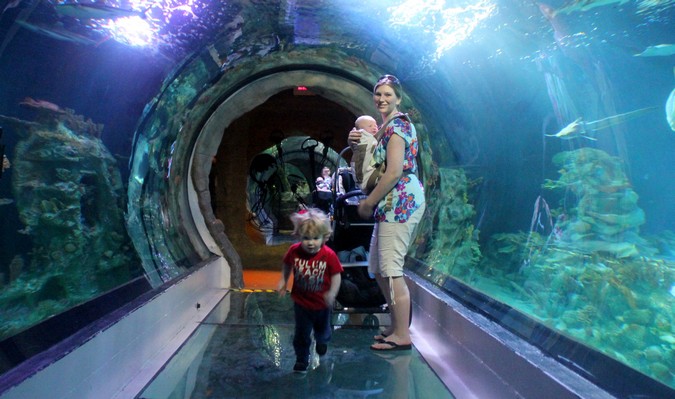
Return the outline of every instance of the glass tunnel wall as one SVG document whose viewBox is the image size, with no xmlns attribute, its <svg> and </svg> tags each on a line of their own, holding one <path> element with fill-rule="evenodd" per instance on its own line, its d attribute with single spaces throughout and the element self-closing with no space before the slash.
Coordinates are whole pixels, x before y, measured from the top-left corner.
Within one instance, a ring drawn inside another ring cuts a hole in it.
<svg viewBox="0 0 675 399">
<path fill-rule="evenodd" d="M 0 20 L 4 40 L 0 49 L 0 141 L 9 162 L 0 179 L 0 277 L 1 338 L 7 339 L 41 321 L 79 305 L 143 275 L 153 288 L 185 273 L 195 263 L 218 251 L 240 269 L 222 224 L 208 208 L 208 171 L 217 147 L 235 139 L 222 134 L 231 123 L 278 92 L 303 85 L 356 114 L 375 112 L 368 93 L 380 73 L 393 73 L 401 79 L 405 95 L 404 111 L 410 114 L 420 136 L 428 210 L 409 255 L 408 267 L 454 295 L 453 288 L 465 287 L 568 340 L 579 343 L 672 388 L 675 368 L 673 317 L 675 288 L 675 173 L 671 157 L 675 140 L 672 1 L 542 3 L 501 1 L 405 2 L 267 2 L 202 3 L 189 14 L 175 11 L 177 3 L 156 3 L 145 18 L 165 40 L 148 47 L 133 46 L 109 21 L 69 17 L 52 2 L 7 3 Z M 199 208 L 217 249 L 203 239 L 191 211 Z M 529 338 L 510 316 L 497 321 Z M 197 191 L 198 203 L 190 199 L 191 189 Z"/>
</svg>

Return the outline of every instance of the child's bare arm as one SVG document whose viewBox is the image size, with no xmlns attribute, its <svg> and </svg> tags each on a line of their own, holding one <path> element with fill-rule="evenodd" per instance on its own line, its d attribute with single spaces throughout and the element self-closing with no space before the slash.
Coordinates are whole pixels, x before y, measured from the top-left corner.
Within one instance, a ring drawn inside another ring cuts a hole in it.
<svg viewBox="0 0 675 399">
<path fill-rule="evenodd" d="M 280 295 L 280 296 L 284 296 L 286 294 L 287 290 L 287 286 L 288 280 L 290 276 L 291 270 L 291 266 L 286 264 L 283 264 L 282 269 L 282 277 L 278 284 L 277 290 Z"/>
<path fill-rule="evenodd" d="M 331 281 L 330 288 L 324 295 L 324 299 L 326 303 L 329 307 L 333 307 L 341 282 L 341 273 L 336 273 L 331 276 Z"/>
</svg>

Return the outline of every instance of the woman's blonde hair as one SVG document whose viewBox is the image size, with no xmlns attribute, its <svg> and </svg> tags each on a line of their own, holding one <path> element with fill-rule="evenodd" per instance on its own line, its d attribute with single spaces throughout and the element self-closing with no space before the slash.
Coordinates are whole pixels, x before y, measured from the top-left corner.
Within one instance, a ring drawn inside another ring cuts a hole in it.
<svg viewBox="0 0 675 399">
<path fill-rule="evenodd" d="M 292 214 L 290 218 L 294 226 L 293 234 L 297 236 L 322 236 L 327 240 L 332 232 L 330 220 L 327 214 L 316 208 L 307 208 Z"/>
</svg>

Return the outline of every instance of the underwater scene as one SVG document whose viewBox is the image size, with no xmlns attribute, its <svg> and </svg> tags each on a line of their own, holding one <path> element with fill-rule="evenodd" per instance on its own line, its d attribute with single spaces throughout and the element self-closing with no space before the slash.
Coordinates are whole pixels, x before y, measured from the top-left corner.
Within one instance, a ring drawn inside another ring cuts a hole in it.
<svg viewBox="0 0 675 399">
<path fill-rule="evenodd" d="M 416 271 L 440 286 L 456 280 L 566 337 L 599 352 L 668 387 L 675 388 L 675 90 L 675 0 L 407 0 L 339 1 L 317 0 L 130 0 L 108 1 L 0 0 L 0 151 L 4 159 L 0 179 L 0 342 L 140 278 L 154 288 L 180 277 L 216 252 L 230 263 L 232 286 L 242 286 L 242 267 L 277 267 L 288 242 L 280 233 L 288 229 L 288 216 L 300 205 L 314 202 L 311 188 L 323 165 L 335 170 L 350 164 L 342 151 L 356 115 L 375 113 L 369 90 L 384 72 L 398 76 L 405 92 L 402 107 L 416 125 L 428 209 L 409 254 Z M 2 371 L 13 365 L 3 359 Z"/>
</svg>

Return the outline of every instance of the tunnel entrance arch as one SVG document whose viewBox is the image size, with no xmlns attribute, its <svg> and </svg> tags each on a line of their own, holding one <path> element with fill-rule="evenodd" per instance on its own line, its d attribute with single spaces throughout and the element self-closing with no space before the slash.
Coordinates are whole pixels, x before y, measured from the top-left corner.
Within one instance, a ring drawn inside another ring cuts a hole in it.
<svg viewBox="0 0 675 399">
<path fill-rule="evenodd" d="M 224 136 L 230 125 L 243 115 L 261 105 L 272 96 L 280 92 L 302 86 L 310 88 L 314 93 L 344 108 L 355 115 L 373 110 L 371 90 L 356 81 L 336 74 L 311 70 L 294 70 L 273 73 L 259 78 L 244 85 L 231 95 L 220 102 L 199 131 L 190 155 L 189 174 L 192 178 L 190 181 L 195 195 L 190 196 L 189 208 L 201 238 L 212 251 L 226 256 L 240 258 L 236 253 L 227 256 L 226 251 L 234 251 L 232 244 L 225 233 L 223 222 L 214 216 L 208 184 L 213 158 L 217 153 L 219 146 L 226 142 L 233 148 L 232 156 L 247 165 L 252 161 L 243 151 L 237 151 L 240 136 Z M 242 266 L 230 261 L 232 281 L 236 281 L 241 275 Z M 228 217 L 239 217 L 242 215 L 229 215 Z M 245 222 L 242 217 L 241 223 Z"/>
<path fill-rule="evenodd" d="M 302 206 L 317 206 L 314 196 L 316 192 L 316 178 L 320 175 L 322 167 L 327 167 L 334 172 L 339 167 L 345 167 L 347 164 L 334 149 L 312 137 L 304 136 L 293 136 L 285 139 L 258 154 L 251 160 L 246 184 L 247 232 L 254 241 L 262 241 L 269 245 L 280 244 L 292 240 L 291 232 L 293 228 L 288 217 Z"/>
</svg>

